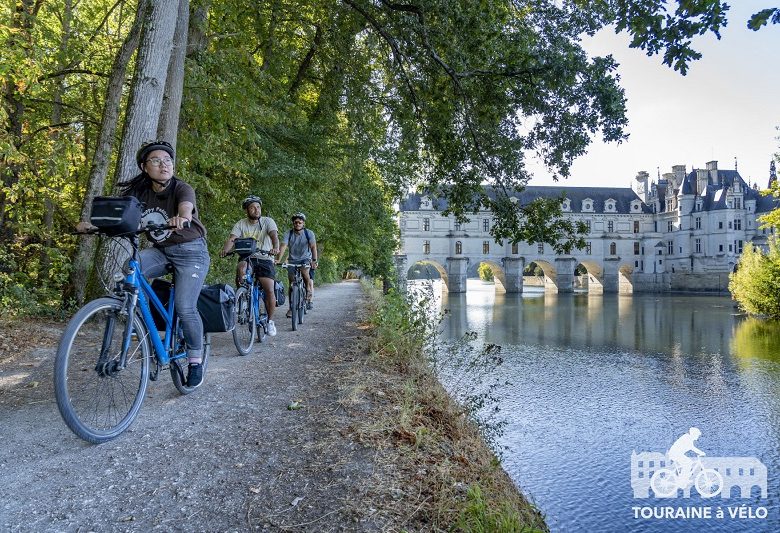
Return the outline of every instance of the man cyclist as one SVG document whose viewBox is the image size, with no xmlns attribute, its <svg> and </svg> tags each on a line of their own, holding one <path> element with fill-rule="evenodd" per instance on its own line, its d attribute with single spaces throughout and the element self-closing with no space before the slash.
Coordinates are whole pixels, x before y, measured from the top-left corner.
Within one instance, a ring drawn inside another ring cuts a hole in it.
<svg viewBox="0 0 780 533">
<path fill-rule="evenodd" d="M 687 453 L 692 452 L 700 456 L 704 456 L 705 452 L 696 447 L 694 443 L 701 435 L 701 431 L 695 427 L 691 427 L 688 432 L 684 434 L 675 441 L 670 448 L 667 455 L 679 473 L 680 486 L 684 480 L 686 486 L 690 479 L 693 468 L 694 460 Z"/>
<path fill-rule="evenodd" d="M 277 333 L 275 324 L 272 320 L 276 303 L 274 291 L 275 273 L 274 258 L 278 253 L 279 246 L 278 233 L 278 228 L 273 218 L 261 216 L 262 201 L 257 195 L 249 195 L 242 203 L 242 208 L 246 211 L 247 217 L 238 221 L 234 226 L 224 245 L 220 255 L 223 257 L 231 251 L 237 238 L 254 238 L 257 243 L 258 251 L 249 258 L 252 263 L 255 278 L 259 280 L 265 294 L 265 305 L 268 316 L 268 334 L 274 337 Z M 247 261 L 239 260 L 236 271 L 236 281 L 239 286 L 245 278 Z M 259 250 L 270 250 L 271 256 L 261 255 Z"/>
<path fill-rule="evenodd" d="M 308 309 L 312 309 L 313 290 L 314 286 L 312 277 L 310 273 L 310 267 L 314 269 L 317 265 L 317 252 L 315 234 L 305 227 L 306 215 L 300 212 L 291 216 L 292 228 L 283 236 L 279 255 L 280 259 L 283 258 L 285 250 L 289 247 L 289 262 L 296 263 L 307 263 L 305 267 L 301 267 L 302 274 L 308 292 L 306 305 Z M 294 271 L 291 267 L 288 271 L 288 278 L 291 288 L 294 277 Z M 288 319 L 293 315 L 291 306 L 287 313 Z M 292 299 L 288 298 L 290 303 L 292 307 Z"/>
</svg>

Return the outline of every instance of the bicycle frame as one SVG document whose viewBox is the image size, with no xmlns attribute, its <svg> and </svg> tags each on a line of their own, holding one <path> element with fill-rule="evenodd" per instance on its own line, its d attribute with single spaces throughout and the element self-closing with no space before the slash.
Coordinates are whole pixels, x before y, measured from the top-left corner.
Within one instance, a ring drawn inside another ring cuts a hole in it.
<svg viewBox="0 0 780 533">
<path fill-rule="evenodd" d="M 131 238 L 133 249 L 133 257 L 128 261 L 129 271 L 124 280 L 123 290 L 127 292 L 128 297 L 127 310 L 129 314 L 138 306 L 152 344 L 156 358 L 161 365 L 168 365 L 172 359 L 177 359 L 186 356 L 186 350 L 179 353 L 173 353 L 175 348 L 173 345 L 176 322 L 174 318 L 174 296 L 175 286 L 171 286 L 169 302 L 167 309 L 155 294 L 151 286 L 142 274 L 139 262 L 136 257 L 137 253 L 137 242 L 136 238 Z M 127 354 L 131 341 L 132 333 L 132 321 L 129 321 L 123 340 L 123 359 L 120 367 L 125 368 Z M 157 327 L 151 314 L 150 301 L 165 321 L 165 332 L 162 339 L 157 331 Z"/>
<path fill-rule="evenodd" d="M 265 292 L 261 284 L 255 281 L 254 276 L 254 269 L 251 261 L 247 259 L 247 265 L 245 277 L 245 281 L 251 289 L 252 303 L 256 324 L 263 325 L 263 317 L 261 317 L 260 308 L 260 302 L 265 300 Z M 261 314 L 267 318 L 267 311 Z"/>
</svg>

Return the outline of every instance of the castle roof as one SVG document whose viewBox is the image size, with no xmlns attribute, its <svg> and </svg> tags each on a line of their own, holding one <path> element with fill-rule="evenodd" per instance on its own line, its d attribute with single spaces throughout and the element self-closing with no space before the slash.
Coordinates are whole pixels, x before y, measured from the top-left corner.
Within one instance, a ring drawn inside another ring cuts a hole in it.
<svg viewBox="0 0 780 533">
<path fill-rule="evenodd" d="M 582 212 L 583 202 L 589 199 L 593 204 L 593 209 L 586 212 L 604 213 L 606 200 L 615 200 L 615 213 L 624 214 L 631 213 L 631 203 L 637 200 L 641 202 L 641 213 L 652 213 L 651 209 L 643 202 L 631 188 L 599 187 L 538 186 L 529 186 L 519 192 L 510 192 L 510 197 L 517 197 L 519 205 L 526 205 L 539 198 L 553 199 L 562 197 L 570 200 L 570 208 L 568 212 L 577 213 Z M 400 211 L 415 211 L 420 210 L 421 200 L 426 194 L 414 193 L 407 196 L 400 204 Z M 434 204 L 437 210 L 445 210 L 448 205 L 446 199 L 437 199 Z M 485 191 L 490 198 L 495 198 L 497 190 L 493 187 L 486 187 Z"/>
</svg>

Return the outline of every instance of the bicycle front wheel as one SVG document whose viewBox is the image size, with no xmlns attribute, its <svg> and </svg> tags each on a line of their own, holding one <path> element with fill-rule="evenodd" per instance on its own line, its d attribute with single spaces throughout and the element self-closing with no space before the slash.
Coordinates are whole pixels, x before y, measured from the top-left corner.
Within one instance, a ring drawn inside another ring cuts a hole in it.
<svg viewBox="0 0 780 533">
<path fill-rule="evenodd" d="M 128 317 L 122 301 L 106 297 L 89 302 L 73 316 L 61 338 L 55 361 L 54 378 L 55 392 L 58 408 L 67 426 L 82 439 L 97 444 L 116 438 L 130 426 L 140 410 L 148 382 L 151 351 L 146 327 L 139 316 Z M 131 319 L 133 331 L 126 354 L 125 366 L 121 367 L 123 337 Z"/>
<path fill-rule="evenodd" d="M 254 308 L 251 301 L 251 292 L 245 287 L 240 287 L 236 293 L 236 310 L 237 314 L 235 327 L 232 332 L 234 343 L 240 355 L 245 356 L 249 354 L 254 343 L 257 325 L 254 314 Z"/>
<path fill-rule="evenodd" d="M 298 323 L 299 325 L 303 323 L 303 318 L 305 310 L 306 299 L 306 293 L 305 289 L 301 286 L 299 290 L 299 298 L 297 310 L 298 318 Z"/>
</svg>

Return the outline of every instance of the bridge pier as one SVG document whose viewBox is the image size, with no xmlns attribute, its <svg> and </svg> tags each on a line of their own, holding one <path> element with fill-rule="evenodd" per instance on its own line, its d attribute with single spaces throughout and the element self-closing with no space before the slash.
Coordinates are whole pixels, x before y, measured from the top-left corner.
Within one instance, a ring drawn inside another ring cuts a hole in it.
<svg viewBox="0 0 780 533">
<path fill-rule="evenodd" d="M 504 287 L 507 293 L 523 293 L 523 273 L 525 266 L 525 259 L 522 257 L 505 257 L 501 260 L 504 268 L 505 280 Z"/>
<path fill-rule="evenodd" d="M 406 291 L 407 273 L 408 268 L 407 261 L 407 255 L 403 254 L 396 254 L 393 258 L 396 269 L 396 273 L 397 275 L 396 279 L 398 286 L 398 290 L 404 292 Z"/>
<path fill-rule="evenodd" d="M 602 283 L 604 293 L 619 293 L 619 258 L 615 257 L 607 257 L 603 259 L 604 263 Z"/>
<path fill-rule="evenodd" d="M 449 293 L 461 293 L 466 292 L 467 284 L 467 270 L 469 262 L 469 259 L 465 257 L 447 257 L 447 275 L 448 279 L 447 288 Z"/>
<path fill-rule="evenodd" d="M 558 293 L 570 293 L 574 292 L 574 274 L 578 261 L 574 258 L 555 258 L 555 266 L 557 274 L 557 280 Z"/>
</svg>

